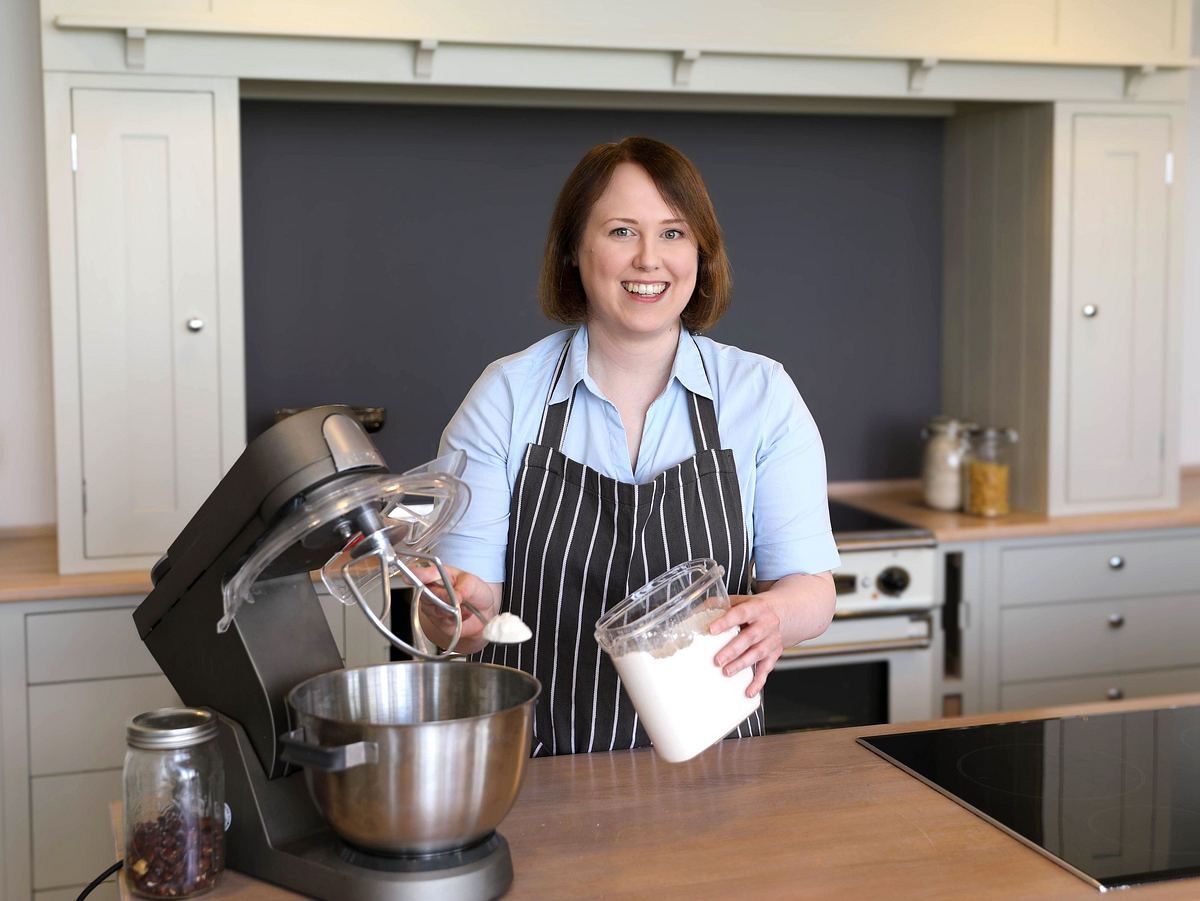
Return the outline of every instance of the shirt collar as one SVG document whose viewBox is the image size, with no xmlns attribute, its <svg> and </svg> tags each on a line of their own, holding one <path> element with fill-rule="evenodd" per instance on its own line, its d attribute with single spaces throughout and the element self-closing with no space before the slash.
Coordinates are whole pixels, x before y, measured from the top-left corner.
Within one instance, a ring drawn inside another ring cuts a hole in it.
<svg viewBox="0 0 1200 901">
<path fill-rule="evenodd" d="M 581 380 L 589 390 L 598 397 L 604 397 L 587 370 L 588 334 L 586 325 L 581 325 L 572 336 L 561 376 L 551 395 L 549 402 L 554 404 L 568 399 Z M 683 387 L 696 394 L 712 399 L 713 393 L 697 344 L 689 330 L 681 326 L 679 338 L 670 378 L 678 380 Z"/>
</svg>

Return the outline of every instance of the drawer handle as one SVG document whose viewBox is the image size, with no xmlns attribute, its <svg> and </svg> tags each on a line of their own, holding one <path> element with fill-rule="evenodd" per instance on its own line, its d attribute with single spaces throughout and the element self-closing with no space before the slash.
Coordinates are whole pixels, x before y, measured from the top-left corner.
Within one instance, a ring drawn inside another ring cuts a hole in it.
<svg viewBox="0 0 1200 901">
<path fill-rule="evenodd" d="M 1114 570 L 1118 570 L 1123 569 L 1125 562 L 1123 557 L 1119 555 L 1114 555 L 1109 558 L 1108 563 L 1109 567 Z"/>
<path fill-rule="evenodd" d="M 1119 700 L 1123 698 L 1124 694 L 1122 689 L 1115 687 L 1107 690 L 1107 698 L 1110 700 Z"/>
<path fill-rule="evenodd" d="M 1118 613 L 1114 613 L 1109 616 L 1107 620 L 1109 627 L 1113 629 L 1121 628 L 1125 624 L 1125 619 L 1123 615 Z"/>
</svg>

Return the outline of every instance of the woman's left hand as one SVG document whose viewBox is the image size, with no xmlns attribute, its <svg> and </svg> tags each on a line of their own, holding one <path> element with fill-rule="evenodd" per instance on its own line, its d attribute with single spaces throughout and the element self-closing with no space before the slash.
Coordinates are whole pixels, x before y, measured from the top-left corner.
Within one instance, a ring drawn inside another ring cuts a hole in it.
<svg viewBox="0 0 1200 901">
<path fill-rule="evenodd" d="M 730 676 L 749 666 L 754 666 L 754 675 L 746 692 L 747 697 L 752 697 L 760 692 L 768 676 L 781 655 L 784 648 L 780 618 L 765 594 L 729 596 L 732 608 L 710 625 L 710 634 L 718 634 L 739 626 L 741 631 L 716 654 L 715 663 L 721 666 L 725 675 Z"/>
</svg>

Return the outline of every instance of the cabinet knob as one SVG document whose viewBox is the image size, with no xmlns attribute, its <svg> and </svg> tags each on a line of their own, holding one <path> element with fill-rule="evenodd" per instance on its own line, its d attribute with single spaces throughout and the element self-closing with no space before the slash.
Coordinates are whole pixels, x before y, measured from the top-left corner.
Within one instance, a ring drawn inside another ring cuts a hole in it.
<svg viewBox="0 0 1200 901">
<path fill-rule="evenodd" d="M 1117 629 L 1123 626 L 1125 622 L 1125 619 L 1123 615 L 1118 613 L 1114 613 L 1109 616 L 1107 620 L 1109 627 L 1113 629 Z"/>
<path fill-rule="evenodd" d="M 1119 555 L 1114 555 L 1109 558 L 1108 563 L 1109 567 L 1114 570 L 1119 570 L 1123 568 L 1125 564 L 1124 558 Z"/>
<path fill-rule="evenodd" d="M 1110 700 L 1119 700 L 1123 698 L 1124 694 L 1122 689 L 1115 687 L 1107 690 L 1107 698 Z"/>
<path fill-rule="evenodd" d="M 1099 310 L 1098 306 L 1089 303 L 1083 306 L 1082 313 L 1085 318 L 1093 318 L 1098 314 Z"/>
<path fill-rule="evenodd" d="M 198 317 L 192 317 L 187 320 L 186 325 L 187 329 L 191 332 L 196 333 L 201 332 L 205 325 L 204 320 Z"/>
</svg>

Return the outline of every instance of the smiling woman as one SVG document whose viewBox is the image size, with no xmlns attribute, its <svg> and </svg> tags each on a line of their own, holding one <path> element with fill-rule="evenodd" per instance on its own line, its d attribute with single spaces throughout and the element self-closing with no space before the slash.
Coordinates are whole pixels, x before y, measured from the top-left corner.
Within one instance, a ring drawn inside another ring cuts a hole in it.
<svg viewBox="0 0 1200 901">
<path fill-rule="evenodd" d="M 831 571 L 839 562 L 829 526 L 823 447 L 815 423 L 787 374 L 775 361 L 700 337 L 729 307 L 730 277 L 720 229 L 700 173 L 682 153 L 658 141 L 638 136 L 591 149 L 567 179 L 552 215 L 540 285 L 541 308 L 551 318 L 575 326 L 488 366 L 445 430 L 441 446 L 465 451 L 473 502 L 457 530 L 438 546 L 458 592 L 489 617 L 508 611 L 533 626 L 533 640 L 523 645 L 486 645 L 478 618 L 464 618 L 460 648 L 482 650 L 483 659 L 531 671 L 544 685 L 534 719 L 534 755 L 645 746 L 650 742 L 611 662 L 590 638 L 595 620 L 633 590 L 682 562 L 708 557 L 720 564 L 733 607 L 709 625 L 710 635 L 734 634 L 716 650 L 712 664 L 728 677 L 752 668 L 745 694 L 755 699 L 784 648 L 824 632 L 834 609 Z M 428 635 L 449 634 L 445 616 L 432 609 L 423 612 Z M 763 733 L 761 708 L 735 730 L 739 738 Z"/>
<path fill-rule="evenodd" d="M 589 303 L 588 320 L 594 332 L 604 331 L 614 339 L 647 332 L 661 332 L 679 318 L 692 296 L 696 281 L 697 247 L 684 220 L 675 217 L 645 170 L 631 162 L 617 165 L 608 186 L 591 211 L 575 256 L 580 280 Z"/>
</svg>

